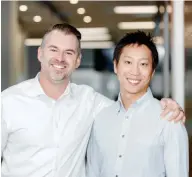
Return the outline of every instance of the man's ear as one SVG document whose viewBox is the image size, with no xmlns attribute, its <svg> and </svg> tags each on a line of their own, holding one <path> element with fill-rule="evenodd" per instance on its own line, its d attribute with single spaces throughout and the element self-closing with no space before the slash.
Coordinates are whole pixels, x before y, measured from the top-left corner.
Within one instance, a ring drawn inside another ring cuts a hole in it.
<svg viewBox="0 0 192 177">
<path fill-rule="evenodd" d="M 77 69 L 80 65 L 81 63 L 82 54 L 79 54 L 78 58 L 77 59 L 75 68 Z"/>
<path fill-rule="evenodd" d="M 42 54 L 42 48 L 40 47 L 38 47 L 37 57 L 39 61 L 40 62 L 41 62 Z"/>
<path fill-rule="evenodd" d="M 113 62 L 114 66 L 114 73 L 117 74 L 117 63 L 115 59 L 114 60 Z"/>
</svg>

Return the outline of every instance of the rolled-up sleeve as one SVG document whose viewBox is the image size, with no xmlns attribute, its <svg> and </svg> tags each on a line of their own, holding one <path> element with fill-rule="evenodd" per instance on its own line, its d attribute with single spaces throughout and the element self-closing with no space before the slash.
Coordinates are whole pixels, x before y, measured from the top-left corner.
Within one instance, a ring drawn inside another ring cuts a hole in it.
<svg viewBox="0 0 192 177">
<path fill-rule="evenodd" d="M 86 177 L 100 177 L 100 172 L 102 161 L 102 160 L 98 144 L 96 138 L 96 134 L 94 132 L 94 124 L 92 130 L 88 145 L 87 151 L 87 155 L 86 172 L 87 173 Z"/>
<path fill-rule="evenodd" d="M 166 172 L 166 177 L 188 177 L 189 175 L 189 154 L 188 135 L 185 126 L 181 123 L 173 123 L 169 122 L 166 126 L 164 132 L 164 160 Z"/>
</svg>

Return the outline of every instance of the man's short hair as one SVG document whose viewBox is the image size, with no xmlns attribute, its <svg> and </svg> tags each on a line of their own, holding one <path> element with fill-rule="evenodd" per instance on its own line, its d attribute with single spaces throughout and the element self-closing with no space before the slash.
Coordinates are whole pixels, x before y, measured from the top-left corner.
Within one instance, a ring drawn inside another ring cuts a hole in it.
<svg viewBox="0 0 192 177">
<path fill-rule="evenodd" d="M 79 43 L 79 50 L 80 52 L 80 47 L 81 33 L 73 26 L 67 23 L 62 23 L 60 24 L 56 24 L 52 26 L 47 30 L 42 39 L 41 47 L 45 46 L 44 45 L 46 36 L 53 31 L 57 30 L 58 31 L 64 32 L 66 34 L 71 34 L 75 35 Z"/>
<path fill-rule="evenodd" d="M 142 31 L 139 31 L 131 33 L 126 33 L 124 37 L 118 42 L 115 48 L 113 56 L 113 60 L 118 64 L 122 50 L 125 46 L 132 45 L 136 44 L 140 46 L 140 45 L 144 45 L 148 47 L 148 48 L 151 52 L 152 56 L 152 66 L 153 70 L 156 69 L 157 66 L 159 61 L 158 52 L 156 46 L 150 33 L 148 34 Z"/>
</svg>

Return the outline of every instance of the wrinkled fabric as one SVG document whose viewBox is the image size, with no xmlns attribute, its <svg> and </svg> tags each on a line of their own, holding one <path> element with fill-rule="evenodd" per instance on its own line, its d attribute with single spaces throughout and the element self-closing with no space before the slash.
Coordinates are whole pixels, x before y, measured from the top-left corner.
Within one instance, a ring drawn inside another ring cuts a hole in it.
<svg viewBox="0 0 192 177">
<path fill-rule="evenodd" d="M 105 107 L 113 103 L 112 101 L 96 92 L 90 87 L 83 85 L 78 85 L 71 83 L 69 83 L 63 95 L 56 101 L 47 96 L 41 87 L 37 77 L 9 88 L 2 93 L 2 146 L 1 144 L 3 158 L 2 167 L 2 177 L 85 177 L 85 154 L 90 133 L 93 121 L 96 115 Z"/>
</svg>

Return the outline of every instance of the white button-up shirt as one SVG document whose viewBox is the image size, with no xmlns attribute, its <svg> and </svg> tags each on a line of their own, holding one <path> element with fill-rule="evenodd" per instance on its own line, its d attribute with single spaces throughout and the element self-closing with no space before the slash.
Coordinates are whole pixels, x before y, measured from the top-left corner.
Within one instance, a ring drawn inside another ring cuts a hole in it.
<svg viewBox="0 0 192 177">
<path fill-rule="evenodd" d="M 70 83 L 62 96 L 56 101 L 47 96 L 42 89 L 37 76 L 35 79 L 31 79 L 9 88 L 2 93 L 2 154 L 3 158 L 2 167 L 2 177 L 85 177 L 85 154 L 94 117 L 103 108 L 113 103 L 112 101 L 96 92 L 91 88 L 87 86 Z"/>
<path fill-rule="evenodd" d="M 188 177 L 188 173 L 189 169 L 188 164 L 188 136 L 185 127 L 180 123 L 174 123 L 160 118 L 161 109 L 160 102 L 154 98 L 149 88 L 146 94 L 137 101 L 126 111 L 121 103 L 121 100 L 106 108 L 100 112 L 94 123 L 88 147 L 87 159 L 88 157 L 87 166 L 87 177 L 166 177 Z"/>
</svg>

